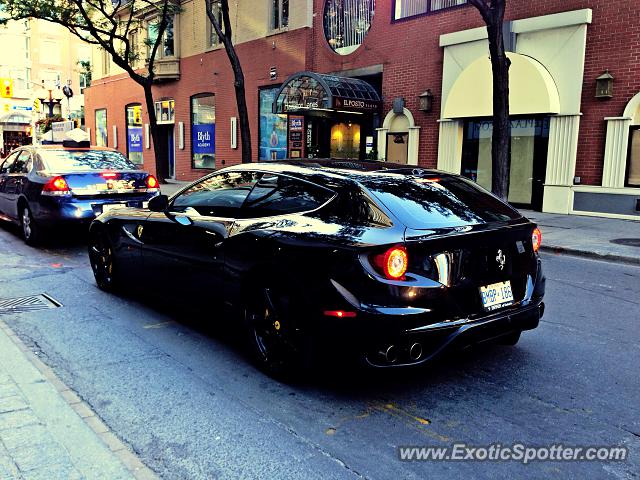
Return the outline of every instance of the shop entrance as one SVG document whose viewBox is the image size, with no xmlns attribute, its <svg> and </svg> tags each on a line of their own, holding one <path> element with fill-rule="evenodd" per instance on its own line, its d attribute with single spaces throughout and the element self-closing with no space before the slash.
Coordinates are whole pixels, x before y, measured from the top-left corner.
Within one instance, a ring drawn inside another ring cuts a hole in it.
<svg viewBox="0 0 640 480">
<path fill-rule="evenodd" d="M 275 96 L 272 114 L 287 114 L 287 150 L 289 158 L 323 158 L 364 159 L 374 155 L 374 134 L 379 122 L 379 113 L 382 102 L 376 89 L 368 82 L 359 78 L 354 78 L 308 72 L 301 72 L 288 78 Z"/>
<path fill-rule="evenodd" d="M 518 207 L 541 210 L 542 206 L 548 147 L 549 131 L 549 117 L 527 117 L 511 119 L 511 150 L 510 181 L 508 201 Z M 491 191 L 492 167 L 491 149 L 492 137 L 492 120 L 465 120 L 465 128 L 463 148 L 461 174 L 475 181 L 485 188 Z"/>
</svg>

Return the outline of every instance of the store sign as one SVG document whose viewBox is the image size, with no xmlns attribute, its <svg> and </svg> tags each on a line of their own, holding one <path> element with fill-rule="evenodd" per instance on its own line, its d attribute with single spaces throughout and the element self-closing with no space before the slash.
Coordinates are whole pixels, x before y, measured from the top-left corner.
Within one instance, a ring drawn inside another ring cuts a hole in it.
<svg viewBox="0 0 640 480">
<path fill-rule="evenodd" d="M 363 100 L 353 99 L 338 97 L 333 97 L 333 108 L 337 110 L 341 110 L 359 112 L 370 112 L 374 113 L 379 111 L 381 107 L 381 102 L 372 100 Z"/>
<path fill-rule="evenodd" d="M 143 135 L 142 131 L 142 127 L 128 127 L 128 151 L 131 153 L 142 153 L 143 150 L 142 145 L 142 139 Z"/>
<path fill-rule="evenodd" d="M 215 154 L 215 125 L 211 124 L 205 124 L 201 125 L 192 125 L 192 136 L 193 154 Z"/>
</svg>

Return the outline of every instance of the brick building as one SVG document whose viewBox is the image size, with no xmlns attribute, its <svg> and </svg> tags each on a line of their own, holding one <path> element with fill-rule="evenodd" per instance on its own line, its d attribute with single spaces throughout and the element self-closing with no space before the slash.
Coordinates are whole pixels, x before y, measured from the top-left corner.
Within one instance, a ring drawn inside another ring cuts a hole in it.
<svg viewBox="0 0 640 480">
<path fill-rule="evenodd" d="M 275 0 L 260 2 L 242 0 L 231 6 L 235 41 L 244 70 L 255 160 L 301 156 L 374 157 L 461 173 L 487 186 L 490 182 L 491 76 L 485 28 L 477 11 L 463 0 Z M 511 62 L 512 165 L 510 201 L 550 212 L 579 213 L 637 218 L 640 214 L 640 16 L 636 0 L 546 0 L 542 2 L 508 0 L 505 29 Z M 233 78 L 225 53 L 216 42 L 206 19 L 203 0 L 186 0 L 174 22 L 174 35 L 158 67 L 161 79 L 155 90 L 156 110 L 163 120 L 173 177 L 178 180 L 190 180 L 240 160 Z M 95 142 L 116 147 L 153 171 L 153 147 L 149 138 L 141 88 L 94 51 L 94 82 L 86 94 L 87 122 Z M 141 143 L 129 139 L 142 132 Z"/>
</svg>

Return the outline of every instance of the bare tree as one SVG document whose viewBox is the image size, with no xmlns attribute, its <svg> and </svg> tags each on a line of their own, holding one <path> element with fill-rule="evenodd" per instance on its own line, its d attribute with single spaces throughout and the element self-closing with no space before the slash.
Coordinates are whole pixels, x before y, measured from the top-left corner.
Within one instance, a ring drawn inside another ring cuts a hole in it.
<svg viewBox="0 0 640 480">
<path fill-rule="evenodd" d="M 156 76 L 155 70 L 157 54 L 163 46 L 165 33 L 173 21 L 173 17 L 179 10 L 179 2 L 175 0 L 60 0 L 56 1 L 32 0 L 0 0 L 0 5 L 12 19 L 36 18 L 61 25 L 73 34 L 87 43 L 97 46 L 108 54 L 115 65 L 123 69 L 131 79 L 143 88 L 151 135 L 153 141 L 157 176 L 162 181 L 168 176 L 168 152 L 161 145 L 152 89 Z M 140 45 L 133 44 L 132 39 L 138 37 L 130 34 L 145 28 L 147 18 L 154 18 L 154 24 L 157 36 L 145 42 L 148 48 L 146 59 L 146 68 L 139 68 L 137 64 L 141 58 Z"/>
<path fill-rule="evenodd" d="M 503 200 L 507 200 L 509 188 L 511 137 L 511 126 L 509 116 L 509 73 L 510 61 L 505 51 L 503 32 L 503 23 L 506 4 L 506 0 L 468 0 L 471 4 L 477 8 L 486 24 L 487 28 L 493 79 L 493 124 L 492 147 L 492 192 Z"/>
<path fill-rule="evenodd" d="M 245 90 L 245 83 L 244 76 L 241 64 L 232 41 L 233 32 L 230 18 L 228 0 L 206 0 L 206 10 L 208 18 L 217 35 L 224 47 L 234 75 L 234 86 L 239 119 L 239 124 L 242 148 L 242 163 L 252 163 L 252 151 L 251 136 Z"/>
</svg>

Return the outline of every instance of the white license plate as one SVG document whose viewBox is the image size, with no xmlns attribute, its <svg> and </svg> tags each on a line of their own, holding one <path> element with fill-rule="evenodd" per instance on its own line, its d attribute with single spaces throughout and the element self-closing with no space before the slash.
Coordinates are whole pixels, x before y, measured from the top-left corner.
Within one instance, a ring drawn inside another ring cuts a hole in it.
<svg viewBox="0 0 640 480">
<path fill-rule="evenodd" d="M 103 204 L 102 207 L 102 212 L 105 213 L 118 208 L 122 208 L 126 206 L 126 204 Z"/>
<path fill-rule="evenodd" d="M 480 287 L 480 291 L 482 303 L 485 310 L 490 311 L 513 304 L 514 303 L 514 299 L 510 281 L 506 281 L 497 283 Z"/>
</svg>

